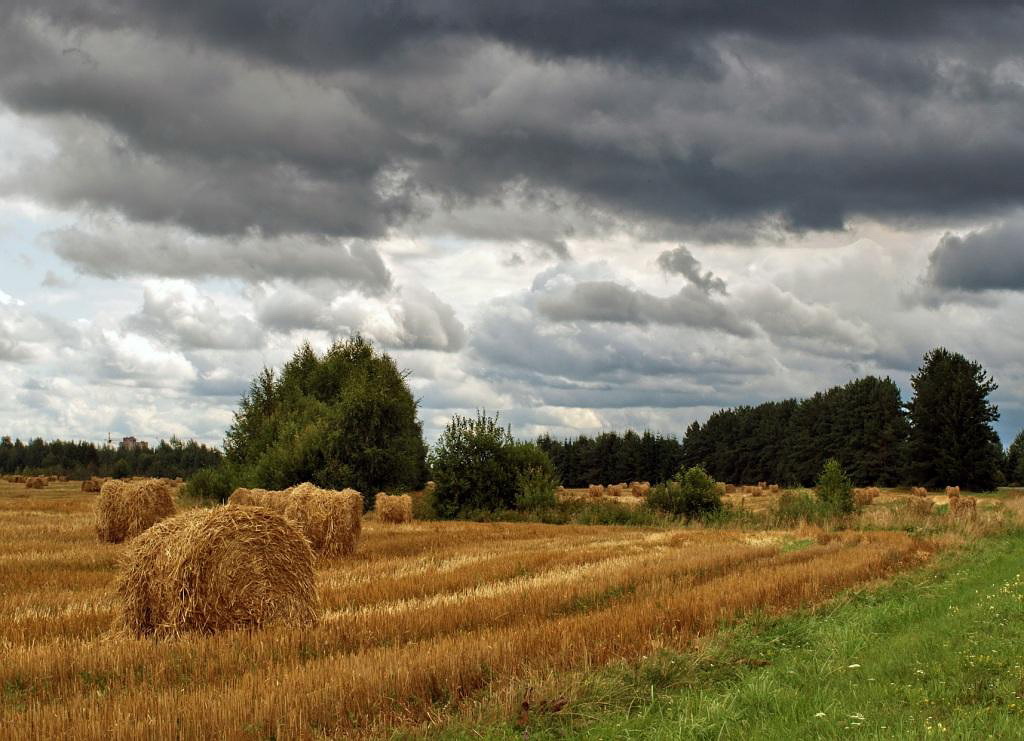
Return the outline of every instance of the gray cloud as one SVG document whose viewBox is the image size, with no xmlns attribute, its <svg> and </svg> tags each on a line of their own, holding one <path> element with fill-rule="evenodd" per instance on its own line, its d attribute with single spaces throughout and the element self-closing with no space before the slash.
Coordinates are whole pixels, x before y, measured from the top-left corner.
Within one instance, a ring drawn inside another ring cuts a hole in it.
<svg viewBox="0 0 1024 741">
<path fill-rule="evenodd" d="M 49 233 L 45 240 L 50 248 L 80 272 L 105 278 L 113 278 L 136 275 L 176 278 L 237 278 L 251 282 L 281 279 L 299 282 L 335 281 L 371 292 L 385 291 L 391 284 L 391 276 L 376 248 L 367 242 L 292 237 L 273 239 L 250 237 L 235 239 L 200 238 L 187 233 L 104 222 L 89 228 L 70 227 Z"/>
<path fill-rule="evenodd" d="M 244 314 L 226 312 L 209 297 L 203 295 L 189 284 L 180 283 L 171 285 L 152 284 L 145 287 L 142 307 L 138 312 L 126 318 L 123 325 L 127 328 L 186 350 L 203 349 L 257 349 L 265 343 L 262 331 L 254 321 Z"/>
<path fill-rule="evenodd" d="M 926 280 L 934 289 L 973 292 L 992 290 L 1024 290 L 1024 217 L 1018 216 L 1004 222 L 962 235 L 948 233 L 942 237 L 930 256 Z"/>
<path fill-rule="evenodd" d="M 305 330 L 320 330 L 335 338 L 359 332 L 387 348 L 457 352 L 466 344 L 466 331 L 452 308 L 430 291 L 421 287 L 398 288 L 392 296 L 371 301 L 349 297 L 333 297 L 303 291 L 285 286 L 263 295 L 257 302 L 257 319 L 264 327 L 280 332 L 301 332 Z"/>
<path fill-rule="evenodd" d="M 728 307 L 708 297 L 702 289 L 694 286 L 686 286 L 673 296 L 663 298 L 609 281 L 578 282 L 567 292 L 556 290 L 537 297 L 537 308 L 543 316 L 556 321 L 610 322 L 643 325 L 651 323 L 716 329 L 739 336 L 751 336 L 752 332 L 750 325 L 736 317 Z"/>
<path fill-rule="evenodd" d="M 1017 47 L 1024 21 L 1016 3 L 913 3 L 909 4 L 775 3 L 768 9 L 701 3 L 662 8 L 571 3 L 565 7 L 487 3 L 391 4 L 386 12 L 312 3 L 135 3 L 95 0 L 70 9 L 58 1 L 8 6 L 0 46 L 0 99 L 18 111 L 52 121 L 56 156 L 27 163 L 2 187 L 67 207 L 112 210 L 138 221 L 178 224 L 205 234 L 315 234 L 367 238 L 428 221 L 435 228 L 478 230 L 461 212 L 532 190 L 574 205 L 565 218 L 528 237 L 565 257 L 564 238 L 595 212 L 671 235 L 736 234 L 752 238 L 769 230 L 841 229 L 855 215 L 894 220 L 987 214 L 1020 200 L 1024 146 L 1018 133 L 1024 107 Z M 503 234 L 531 231 L 508 223 Z"/>
<path fill-rule="evenodd" d="M 667 273 L 682 275 L 693 285 L 708 295 L 713 292 L 723 294 L 727 293 L 725 282 L 710 271 L 701 272 L 702 268 L 700 263 L 683 244 L 671 250 L 665 251 L 658 258 L 658 266 Z"/>
</svg>

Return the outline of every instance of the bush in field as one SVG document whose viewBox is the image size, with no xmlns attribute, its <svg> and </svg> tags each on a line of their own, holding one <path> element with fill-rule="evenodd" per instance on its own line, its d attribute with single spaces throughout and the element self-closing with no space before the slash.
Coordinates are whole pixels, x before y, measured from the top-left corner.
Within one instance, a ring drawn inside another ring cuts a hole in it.
<svg viewBox="0 0 1024 741">
<path fill-rule="evenodd" d="M 559 484 L 558 480 L 553 473 L 542 466 L 530 467 L 520 475 L 518 482 L 518 491 L 516 499 L 516 508 L 523 511 L 535 512 L 556 507 L 559 503 L 555 492 Z"/>
<path fill-rule="evenodd" d="M 688 520 L 715 513 L 721 509 L 721 500 L 713 478 L 700 466 L 694 466 L 687 469 L 682 469 L 670 480 L 651 489 L 647 498 L 648 506 L 658 511 L 677 516 L 683 516 Z"/>
<path fill-rule="evenodd" d="M 854 500 L 852 483 L 837 459 L 831 458 L 825 462 L 816 484 L 816 493 L 819 501 L 831 508 L 834 512 L 849 513 L 854 510 Z"/>
<path fill-rule="evenodd" d="M 435 500 L 438 514 L 443 517 L 455 517 L 461 513 L 512 509 L 520 501 L 537 498 L 543 494 L 544 478 L 554 479 L 554 469 L 548 456 L 533 443 L 519 443 L 514 440 L 509 429 L 500 426 L 497 414 L 493 418 L 479 412 L 475 418 L 455 415 L 440 437 L 430 456 L 430 466 L 436 487 Z M 531 490 L 524 495 L 524 484 Z"/>
<path fill-rule="evenodd" d="M 790 527 L 801 522 L 815 523 L 822 522 L 828 515 L 833 513 L 831 506 L 824 504 L 817 498 L 805 492 L 786 491 L 781 494 L 776 503 L 774 509 L 775 524 L 780 527 Z"/>
<path fill-rule="evenodd" d="M 217 467 L 209 467 L 198 470 L 188 479 L 186 486 L 186 493 L 190 496 L 212 502 L 224 503 L 237 486 L 233 476 L 233 471 L 224 465 Z"/>
<path fill-rule="evenodd" d="M 243 398 L 224 442 L 228 462 L 252 471 L 252 485 L 276 490 L 307 481 L 324 488 L 341 490 L 350 487 L 363 492 L 416 489 L 426 480 L 425 449 L 415 400 L 403 375 L 389 355 L 376 352 L 369 342 L 358 336 L 334 344 L 324 355 L 317 355 L 306 342 L 278 374 L 267 368 L 254 380 Z"/>
</svg>

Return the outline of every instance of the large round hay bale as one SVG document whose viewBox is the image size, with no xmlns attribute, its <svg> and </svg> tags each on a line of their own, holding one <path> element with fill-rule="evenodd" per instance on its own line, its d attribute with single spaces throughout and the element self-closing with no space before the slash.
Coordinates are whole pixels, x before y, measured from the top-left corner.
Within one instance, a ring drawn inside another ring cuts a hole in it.
<svg viewBox="0 0 1024 741">
<path fill-rule="evenodd" d="M 298 526 L 315 552 L 328 557 L 348 555 L 355 551 L 361 527 L 361 517 L 355 515 L 357 503 L 361 513 L 361 497 L 353 489 L 350 493 L 321 489 L 307 482 L 287 490 L 287 503 L 283 515 Z"/>
<path fill-rule="evenodd" d="M 223 630 L 256 628 L 277 622 L 303 626 L 317 622 L 317 602 L 312 550 L 296 525 L 274 512 L 260 507 L 219 507 L 191 510 L 157 524 L 134 540 L 127 550 L 115 588 L 122 602 L 115 626 L 134 636 L 169 635 L 185 632 L 211 633 Z"/>
<path fill-rule="evenodd" d="M 375 499 L 375 508 L 379 521 L 386 523 L 398 524 L 407 523 L 413 521 L 412 500 L 411 495 L 389 495 L 384 492 L 379 492 Z"/>
<path fill-rule="evenodd" d="M 46 477 L 36 476 L 26 478 L 25 483 L 26 488 L 33 489 L 40 489 L 48 487 L 48 481 Z"/>
<path fill-rule="evenodd" d="M 100 542 L 119 543 L 139 535 L 157 522 L 175 513 L 175 505 L 170 489 L 159 481 L 151 479 L 136 481 L 109 480 L 102 485 L 96 504 L 96 526 Z"/>
</svg>

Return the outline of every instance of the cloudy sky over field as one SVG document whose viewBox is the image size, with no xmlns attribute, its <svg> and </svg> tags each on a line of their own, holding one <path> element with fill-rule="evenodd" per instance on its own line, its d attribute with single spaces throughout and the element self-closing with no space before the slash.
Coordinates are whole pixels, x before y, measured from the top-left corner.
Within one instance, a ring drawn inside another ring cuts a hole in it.
<svg viewBox="0 0 1024 741">
<path fill-rule="evenodd" d="M 359 330 L 408 368 L 430 439 L 452 413 L 499 409 L 521 437 L 639 427 L 676 433 L 720 406 L 802 395 L 870 373 L 892 376 L 905 389 L 925 350 L 941 344 L 980 360 L 996 377 L 1005 443 L 1024 423 L 1024 8 L 1013 2 L 736 2 L 631 3 L 443 1 L 379 3 L 235 0 L 5 0 L 0 15 L 0 433 L 100 440 L 108 435 L 183 436 L 219 443 L 238 397 L 262 365 L 280 365 L 304 337 L 319 347 Z"/>
</svg>

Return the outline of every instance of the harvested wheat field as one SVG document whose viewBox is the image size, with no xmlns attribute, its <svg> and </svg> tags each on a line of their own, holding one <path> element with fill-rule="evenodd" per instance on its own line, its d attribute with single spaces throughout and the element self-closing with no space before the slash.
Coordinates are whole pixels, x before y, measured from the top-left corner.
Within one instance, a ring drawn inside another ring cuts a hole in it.
<svg viewBox="0 0 1024 741">
<path fill-rule="evenodd" d="M 744 532 L 720 530 L 416 522 L 397 528 L 367 520 L 355 555 L 318 564 L 315 578 L 320 614 L 315 626 L 276 624 L 265 629 L 138 639 L 111 630 L 120 607 L 114 588 L 119 559 L 130 546 L 97 543 L 92 512 L 96 497 L 73 482 L 29 492 L 19 485 L 0 484 L 0 642 L 2 646 L 0 722 L 8 738 L 348 737 L 386 735 L 397 728 L 420 729 L 443 723 L 482 698 L 511 697 L 516 686 L 538 672 L 575 671 L 642 657 L 654 646 L 685 647 L 725 622 L 755 610 L 780 612 L 825 599 L 850 586 L 871 582 L 928 560 L 937 543 L 898 532 L 831 533 Z"/>
</svg>

